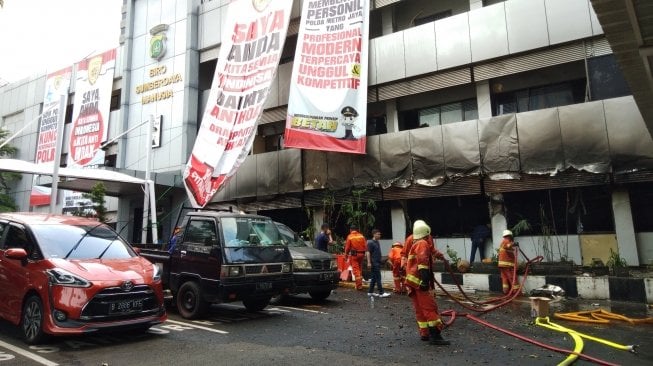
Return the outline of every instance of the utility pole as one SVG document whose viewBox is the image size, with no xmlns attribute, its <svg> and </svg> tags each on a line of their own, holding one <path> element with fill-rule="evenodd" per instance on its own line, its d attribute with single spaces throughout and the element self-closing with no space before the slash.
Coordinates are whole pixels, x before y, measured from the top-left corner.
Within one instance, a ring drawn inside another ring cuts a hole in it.
<svg viewBox="0 0 653 366">
<path fill-rule="evenodd" d="M 53 164 L 53 171 L 50 202 L 50 213 L 52 214 L 61 213 L 61 210 L 57 210 L 58 192 L 59 168 L 60 167 L 61 155 L 59 150 L 62 144 L 63 138 L 64 123 L 66 103 L 67 96 L 62 94 L 60 96 L 59 107 L 58 105 L 59 110 L 57 114 L 57 131 L 56 146 L 57 146 Z"/>
</svg>

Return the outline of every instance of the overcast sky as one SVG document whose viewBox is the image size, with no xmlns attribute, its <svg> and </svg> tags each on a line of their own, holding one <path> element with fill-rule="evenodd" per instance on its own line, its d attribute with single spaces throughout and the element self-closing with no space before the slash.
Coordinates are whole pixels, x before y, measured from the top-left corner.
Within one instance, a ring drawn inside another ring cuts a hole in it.
<svg viewBox="0 0 653 366">
<path fill-rule="evenodd" d="M 0 9 L 0 78 L 12 83 L 25 77 L 56 71 L 75 63 L 91 54 L 97 54 L 119 46 L 121 11 L 123 0 L 4 0 L 4 7 Z"/>
</svg>

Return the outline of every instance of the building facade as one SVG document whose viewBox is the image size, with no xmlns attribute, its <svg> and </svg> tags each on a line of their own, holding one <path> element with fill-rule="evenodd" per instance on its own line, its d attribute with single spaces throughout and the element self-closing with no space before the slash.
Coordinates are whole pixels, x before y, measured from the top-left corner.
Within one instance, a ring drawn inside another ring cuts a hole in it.
<svg viewBox="0 0 653 366">
<path fill-rule="evenodd" d="M 367 154 L 359 155 L 283 148 L 283 138 L 292 66 L 303 1 L 295 0 L 282 60 L 258 128 L 252 152 L 229 183 L 213 199 L 212 206 L 263 213 L 302 232 L 329 220 L 340 237 L 346 236 L 346 216 L 340 208 L 355 199 L 375 202 L 375 226 L 381 228 L 385 252 L 393 241 L 403 240 L 415 219 L 425 219 L 431 226 L 441 250 L 452 249 L 462 258 L 468 258 L 471 247 L 469 235 L 474 226 L 491 222 L 495 249 L 504 228 L 531 226 L 517 236 L 528 256 L 542 255 L 549 261 L 569 259 L 578 264 L 590 264 L 595 257 L 606 261 L 612 248 L 632 265 L 650 264 L 653 259 L 653 141 L 589 0 L 445 0 L 371 0 L 367 127 Z M 181 175 L 191 150 L 211 87 L 228 0 L 124 0 L 108 137 L 113 138 L 153 117 L 161 122 L 160 145 L 151 150 L 151 169 L 155 183 L 160 237 L 166 238 L 186 197 Z M 44 75 L 0 87 L 0 119 L 4 128 L 14 132 L 40 115 L 42 108 Z M 146 128 L 136 128 L 108 148 L 104 166 L 142 177 L 146 169 L 148 148 Z M 137 192 L 121 192 L 114 205 L 116 226 L 126 238 L 139 242 L 142 231 L 143 196 Z M 38 128 L 36 123 L 11 143 L 19 148 L 18 159 L 33 161 Z M 28 203 L 32 180 L 27 174 L 12 191 L 22 210 L 30 210 Z M 83 189 L 79 181 L 60 182 L 62 188 Z M 154 42 L 164 46 L 152 52 Z M 487 247 L 486 258 L 494 252 Z"/>
</svg>

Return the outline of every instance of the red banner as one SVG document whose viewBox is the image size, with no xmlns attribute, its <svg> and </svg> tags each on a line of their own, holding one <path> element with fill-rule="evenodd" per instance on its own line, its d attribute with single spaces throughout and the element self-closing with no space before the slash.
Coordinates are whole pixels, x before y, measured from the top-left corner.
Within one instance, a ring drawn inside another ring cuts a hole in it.
<svg viewBox="0 0 653 366">
<path fill-rule="evenodd" d="M 286 37 L 293 0 L 265 0 L 259 1 L 239 0 L 232 2 L 228 5 L 225 30 L 209 97 L 195 143 L 184 173 L 184 182 L 191 204 L 195 207 L 204 207 L 214 195 L 237 170 L 250 152 L 256 132 L 256 123 L 261 114 L 277 70 Z"/>
<path fill-rule="evenodd" d="M 308 0 L 303 3 L 301 22 L 293 66 L 284 142 L 284 146 L 310 149 L 364 154 L 366 143 L 366 125 L 369 25 L 369 0 L 312 1 Z"/>
</svg>

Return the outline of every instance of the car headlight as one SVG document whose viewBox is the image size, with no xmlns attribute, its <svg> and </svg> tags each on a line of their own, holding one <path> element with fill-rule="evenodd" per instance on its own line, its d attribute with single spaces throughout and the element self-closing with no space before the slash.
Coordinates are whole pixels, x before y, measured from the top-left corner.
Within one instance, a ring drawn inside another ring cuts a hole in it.
<svg viewBox="0 0 653 366">
<path fill-rule="evenodd" d="M 161 268 L 160 268 L 158 263 L 154 263 L 152 264 L 153 268 L 153 281 L 156 282 L 160 281 L 162 272 Z"/>
<path fill-rule="evenodd" d="M 92 286 L 90 282 L 65 270 L 58 268 L 54 268 L 46 270 L 49 280 L 51 284 L 64 286 L 71 287 L 81 287 L 83 288 Z"/>
<path fill-rule="evenodd" d="M 244 275 L 244 271 L 242 266 L 234 265 L 224 265 L 222 266 L 221 267 L 221 278 L 234 277 L 238 277 Z"/>
<path fill-rule="evenodd" d="M 292 273 L 293 269 L 293 264 L 287 263 L 283 263 L 282 266 L 282 273 Z"/>
<path fill-rule="evenodd" d="M 295 259 L 294 261 L 293 259 L 293 264 L 296 270 L 303 270 L 312 269 L 312 266 L 310 261 L 305 259 Z"/>
</svg>

